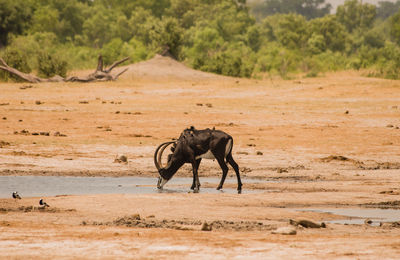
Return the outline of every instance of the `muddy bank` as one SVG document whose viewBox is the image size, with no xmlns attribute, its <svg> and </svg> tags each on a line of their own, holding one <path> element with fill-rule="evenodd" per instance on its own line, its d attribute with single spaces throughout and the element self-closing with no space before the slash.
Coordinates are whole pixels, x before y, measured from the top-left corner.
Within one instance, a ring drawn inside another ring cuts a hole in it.
<svg viewBox="0 0 400 260">
<path fill-rule="evenodd" d="M 169 220 L 165 219 L 161 220 L 156 220 L 154 215 L 143 218 L 138 214 L 134 214 L 136 215 L 122 217 L 115 220 L 111 222 L 95 222 L 89 223 L 92 225 L 124 226 L 128 227 L 151 228 L 163 228 L 181 230 L 202 230 L 204 226 L 210 227 L 205 231 L 217 230 L 222 231 L 226 230 L 235 231 L 266 231 L 276 229 L 276 226 L 264 224 L 263 222 L 249 221 L 236 221 L 216 220 L 212 221 L 196 220 Z M 88 223 L 83 221 L 82 225 L 90 224 Z"/>
</svg>

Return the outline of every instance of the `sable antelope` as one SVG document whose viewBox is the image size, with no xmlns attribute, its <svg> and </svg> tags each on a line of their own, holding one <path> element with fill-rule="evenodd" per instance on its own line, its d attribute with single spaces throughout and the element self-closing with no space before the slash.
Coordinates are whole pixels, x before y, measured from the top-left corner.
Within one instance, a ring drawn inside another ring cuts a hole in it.
<svg viewBox="0 0 400 260">
<path fill-rule="evenodd" d="M 193 182 L 191 187 L 196 193 L 199 191 L 200 183 L 198 175 L 198 169 L 202 159 L 216 159 L 218 162 L 222 170 L 222 177 L 217 189 L 218 190 L 222 189 L 228 170 L 227 162 L 231 165 L 236 173 L 238 185 L 237 189 L 239 194 L 241 193 L 242 183 L 240 177 L 239 168 L 232 156 L 233 138 L 223 131 L 212 129 L 197 130 L 193 126 L 184 130 L 176 141 L 166 142 L 158 146 L 154 155 L 154 162 L 160 176 L 158 181 L 157 188 L 162 189 L 165 184 L 170 180 L 183 164 L 188 163 L 192 163 L 193 175 Z M 169 145 L 173 145 L 171 148 L 172 154 L 168 154 L 168 165 L 163 168 L 161 160 L 164 151 Z"/>
</svg>

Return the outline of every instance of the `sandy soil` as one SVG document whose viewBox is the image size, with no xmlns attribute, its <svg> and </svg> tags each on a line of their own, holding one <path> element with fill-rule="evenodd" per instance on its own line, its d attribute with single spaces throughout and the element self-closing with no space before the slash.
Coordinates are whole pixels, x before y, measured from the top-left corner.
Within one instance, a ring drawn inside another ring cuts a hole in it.
<svg viewBox="0 0 400 260">
<path fill-rule="evenodd" d="M 259 179 L 257 183 L 244 183 L 244 189 L 258 191 L 250 194 L 210 194 L 174 193 L 62 196 L 45 198 L 51 207 L 43 210 L 37 207 L 38 198 L 0 199 L 0 258 L 80 258 L 85 259 L 100 258 L 179 259 L 193 257 L 204 259 L 270 259 L 283 258 L 296 259 L 327 258 L 394 259 L 400 257 L 400 229 L 394 225 L 381 226 L 327 224 L 327 228 L 314 229 L 289 226 L 289 219 L 305 219 L 318 223 L 338 218 L 331 214 L 295 210 L 300 208 L 353 207 L 385 203 L 397 209 L 400 199 L 400 82 L 364 77 L 358 72 L 338 72 L 315 78 L 284 80 L 277 79 L 251 80 L 231 78 L 194 71 L 168 58 L 157 57 L 149 61 L 130 65 L 129 71 L 116 82 L 81 84 L 77 83 L 17 84 L 0 84 L 0 175 L 130 176 L 157 176 L 152 157 L 157 144 L 178 136 L 183 129 L 192 125 L 198 128 L 215 127 L 231 134 L 234 138 L 233 154 L 241 169 L 241 174 L 247 179 Z M 217 162 L 207 161 L 200 166 L 200 182 L 202 176 L 221 176 Z M 296 230 L 296 235 L 272 234 L 281 226 Z M 114 163 L 115 157 L 123 154 L 128 157 L 128 164 Z M 176 176 L 191 176 L 190 168 L 185 166 Z M 212 225 L 212 232 L 200 231 L 204 221 Z M 202 183 L 202 187 L 216 187 L 217 183 Z M 235 178 L 231 169 L 228 178 Z M 235 183 L 224 186 L 235 188 Z"/>
</svg>

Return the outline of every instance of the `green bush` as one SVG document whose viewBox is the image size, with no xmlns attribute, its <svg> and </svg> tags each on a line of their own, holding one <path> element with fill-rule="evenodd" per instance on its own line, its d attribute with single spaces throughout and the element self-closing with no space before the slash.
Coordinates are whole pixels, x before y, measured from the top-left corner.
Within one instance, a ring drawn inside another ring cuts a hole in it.
<svg viewBox="0 0 400 260">
<path fill-rule="evenodd" d="M 346 69 L 346 67 L 348 63 L 348 59 L 346 56 L 339 52 L 333 52 L 328 50 L 328 51 L 322 53 L 315 56 L 314 55 L 314 59 L 317 59 L 321 65 L 322 66 L 321 70 L 324 71 L 336 71 Z"/>
<path fill-rule="evenodd" d="M 133 38 L 128 42 L 130 43 L 126 43 L 124 46 L 129 57 L 131 57 L 131 62 L 135 62 L 144 60 L 148 58 L 148 57 L 152 57 L 155 53 L 154 53 L 147 49 L 145 45 L 141 42 L 138 40 L 134 38 Z"/>
<path fill-rule="evenodd" d="M 148 56 L 149 51 L 146 48 L 141 42 L 133 38 L 128 42 L 123 42 L 120 38 L 116 38 L 102 47 L 101 52 L 103 57 L 104 63 L 108 65 L 116 61 L 126 57 L 130 57 L 130 62 L 135 62 L 145 60 Z"/>
<path fill-rule="evenodd" d="M 360 65 L 359 63 L 360 68 L 367 68 L 373 66 L 377 61 L 380 55 L 380 51 L 376 48 L 372 48 L 368 46 L 363 45 L 359 48 L 358 53 L 358 55 L 357 55 L 360 62 Z"/>
<path fill-rule="evenodd" d="M 51 55 L 44 51 L 37 56 L 38 72 L 38 76 L 43 77 L 51 77 L 57 75 L 64 77 L 66 77 L 67 69 L 67 62 L 56 55 Z"/>
<path fill-rule="evenodd" d="M 4 53 L 0 56 L 2 56 L 4 60 L 9 66 L 14 68 L 22 72 L 26 73 L 30 73 L 31 71 L 31 67 L 29 66 L 27 56 L 21 51 L 17 49 L 10 47 L 4 51 Z M 14 80 L 15 81 L 21 81 L 21 79 L 5 71 L 1 70 L 0 71 L 0 79 L 6 81 L 10 79 Z"/>
<path fill-rule="evenodd" d="M 37 58 L 38 54 L 44 50 L 50 53 L 54 53 L 58 49 L 63 49 L 64 47 L 63 45 L 59 45 L 55 34 L 50 32 L 40 33 L 39 32 L 24 36 L 20 36 L 12 37 L 10 46 L 13 46 L 13 48 L 17 49 L 27 57 L 27 61 L 28 65 L 33 69 L 31 70 L 36 70 L 38 66 L 37 62 Z"/>
<path fill-rule="evenodd" d="M 302 62 L 302 71 L 306 73 L 306 77 L 317 77 L 319 73 L 323 71 L 322 63 L 315 57 L 305 57 L 305 58 Z"/>
<path fill-rule="evenodd" d="M 308 22 L 307 27 L 308 33 L 311 37 L 308 41 L 312 41 L 318 40 L 319 44 L 322 44 L 322 40 L 324 44 L 319 46 L 322 47 L 323 45 L 323 50 L 328 49 L 332 51 L 345 51 L 345 45 L 348 40 L 348 36 L 344 26 L 338 22 L 336 16 L 332 15 L 327 15 L 327 16 L 315 19 Z M 318 39 L 311 39 L 318 36 Z M 319 39 L 322 35 L 323 39 Z"/>
<path fill-rule="evenodd" d="M 380 58 L 377 66 L 378 70 L 376 74 L 376 76 L 382 77 L 390 79 L 400 79 L 400 47 L 392 43 L 387 43 L 385 47 L 381 49 L 380 56 L 382 58 Z"/>
<path fill-rule="evenodd" d="M 300 65 L 302 57 L 297 51 L 284 48 L 275 43 L 264 46 L 258 53 L 257 65 L 256 72 L 267 72 L 271 74 L 277 73 L 283 78 L 289 78 L 289 73 L 294 72 L 300 70 Z"/>
<path fill-rule="evenodd" d="M 326 48 L 326 46 L 325 41 L 323 36 L 319 34 L 313 33 L 311 37 L 308 39 L 307 43 L 307 47 L 308 51 L 312 54 L 319 54 L 323 52 Z"/>
<path fill-rule="evenodd" d="M 72 44 L 67 44 L 55 52 L 57 56 L 64 60 L 68 60 L 68 64 L 73 65 L 73 69 L 92 69 L 96 67 L 98 55 L 101 53 L 99 50 L 95 50 L 89 47 L 83 46 L 76 46 Z"/>
<path fill-rule="evenodd" d="M 104 45 L 101 51 L 103 58 L 104 64 L 110 64 L 118 59 L 123 55 L 122 52 L 122 48 L 124 44 L 124 42 L 119 38 L 115 38 L 108 43 Z"/>
<path fill-rule="evenodd" d="M 396 42 L 399 46 L 400 44 L 400 9 L 396 14 L 389 18 L 390 24 L 390 35 L 394 42 Z"/>
<path fill-rule="evenodd" d="M 385 36 L 380 31 L 376 30 L 371 30 L 364 34 L 364 44 L 365 44 L 373 48 L 380 48 L 384 47 L 385 43 Z"/>
</svg>

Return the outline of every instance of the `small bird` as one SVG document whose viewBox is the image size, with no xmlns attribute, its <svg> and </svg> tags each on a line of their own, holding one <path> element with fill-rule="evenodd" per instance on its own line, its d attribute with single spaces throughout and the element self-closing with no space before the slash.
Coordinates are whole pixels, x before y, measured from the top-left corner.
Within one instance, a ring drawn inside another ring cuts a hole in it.
<svg viewBox="0 0 400 260">
<path fill-rule="evenodd" d="M 21 198 L 17 191 L 16 191 L 12 193 L 12 197 L 15 199 L 21 199 Z"/>
<path fill-rule="evenodd" d="M 44 207 L 51 207 L 42 199 L 40 199 L 39 204 Z"/>
</svg>

